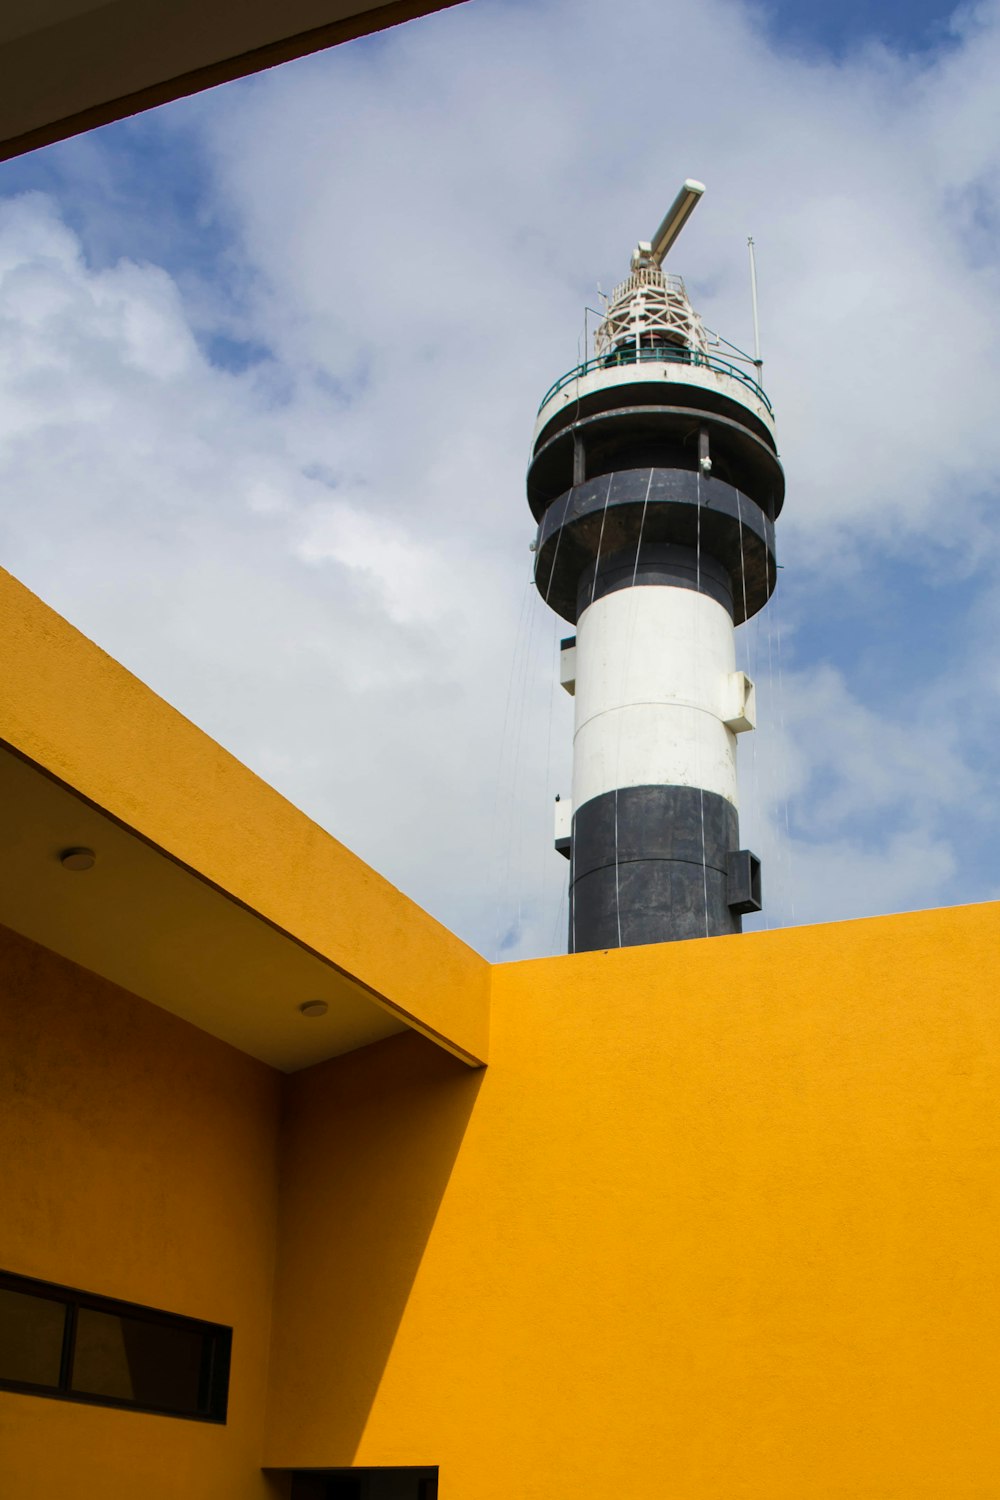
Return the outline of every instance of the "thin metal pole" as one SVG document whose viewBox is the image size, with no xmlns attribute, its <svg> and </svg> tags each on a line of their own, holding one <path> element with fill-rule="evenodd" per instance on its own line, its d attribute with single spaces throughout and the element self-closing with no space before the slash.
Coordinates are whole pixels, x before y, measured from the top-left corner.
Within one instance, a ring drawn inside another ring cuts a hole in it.
<svg viewBox="0 0 1000 1500">
<path fill-rule="evenodd" d="M 754 342 L 754 362 L 759 374 L 762 368 L 762 363 L 760 349 L 757 285 L 754 246 L 754 240 L 749 236 L 747 241 L 749 255 L 752 307 Z"/>
</svg>

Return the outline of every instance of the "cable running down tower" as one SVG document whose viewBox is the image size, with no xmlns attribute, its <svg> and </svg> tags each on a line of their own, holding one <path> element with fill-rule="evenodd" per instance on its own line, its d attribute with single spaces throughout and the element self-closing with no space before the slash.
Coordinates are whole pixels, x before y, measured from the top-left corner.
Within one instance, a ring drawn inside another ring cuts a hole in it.
<svg viewBox="0 0 1000 1500">
<path fill-rule="evenodd" d="M 739 932 L 742 914 L 760 909 L 760 861 L 739 846 L 735 736 L 755 727 L 754 685 L 735 666 L 734 628 L 764 607 L 775 585 L 774 523 L 785 497 L 771 406 L 759 382 L 760 364 L 709 333 L 689 302 L 682 278 L 663 271 L 662 262 L 704 192 L 701 183 L 686 181 L 653 240 L 633 251 L 629 276 L 613 291 L 595 338 L 595 357 L 563 376 L 548 390 L 539 410 L 527 480 L 528 501 L 537 522 L 535 582 L 544 600 L 577 631 L 562 643 L 561 681 L 576 698 L 572 800 L 557 803 L 556 847 L 570 858 L 570 952 Z"/>
</svg>

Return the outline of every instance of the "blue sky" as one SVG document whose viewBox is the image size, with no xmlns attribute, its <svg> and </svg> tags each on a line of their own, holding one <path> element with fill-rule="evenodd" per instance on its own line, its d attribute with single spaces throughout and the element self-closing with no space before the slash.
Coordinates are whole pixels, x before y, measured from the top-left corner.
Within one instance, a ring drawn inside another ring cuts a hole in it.
<svg viewBox="0 0 1000 1500">
<path fill-rule="evenodd" d="M 811 3 L 807 0 L 772 0 L 762 8 L 768 17 L 770 32 L 777 45 L 809 49 L 839 59 L 873 40 L 902 51 L 931 51 L 947 43 L 950 20 L 955 7 L 936 0 L 844 0 L 840 3 Z"/>
<path fill-rule="evenodd" d="M 750 342 L 745 235 L 758 242 L 765 369 L 788 477 L 778 597 L 739 642 L 759 687 L 761 729 L 740 748 L 745 838 L 764 856 L 768 925 L 996 897 L 1000 802 L 993 781 L 998 694 L 1000 377 L 992 330 L 1000 310 L 1000 128 L 995 107 L 1000 11 L 994 2 L 951 13 L 938 5 L 748 6 L 740 0 L 551 0 L 533 5 L 482 0 L 0 166 L 0 462 L 8 502 L 0 544 L 5 566 L 483 952 L 516 956 L 560 947 L 565 864 L 551 850 L 551 800 L 568 786 L 572 704 L 553 684 L 560 625 L 532 595 L 523 478 L 537 399 L 577 358 L 585 304 L 619 276 L 684 176 L 701 176 L 709 190 L 675 254 L 696 306 L 728 339 Z"/>
</svg>

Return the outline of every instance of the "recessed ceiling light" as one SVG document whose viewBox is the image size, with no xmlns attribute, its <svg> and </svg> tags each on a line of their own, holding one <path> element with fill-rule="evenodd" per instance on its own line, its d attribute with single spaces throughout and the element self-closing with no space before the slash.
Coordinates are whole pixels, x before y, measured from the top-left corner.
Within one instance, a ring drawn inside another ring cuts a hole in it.
<svg viewBox="0 0 1000 1500">
<path fill-rule="evenodd" d="M 299 1012 L 304 1016 L 311 1018 L 321 1017 L 327 1013 L 328 1009 L 328 1005 L 326 1001 L 317 999 L 302 1003 L 299 1007 Z"/>
<path fill-rule="evenodd" d="M 60 863 L 64 869 L 75 871 L 86 871 L 92 869 L 96 862 L 96 854 L 92 849 L 81 847 L 73 847 L 62 851 L 59 856 Z"/>
</svg>

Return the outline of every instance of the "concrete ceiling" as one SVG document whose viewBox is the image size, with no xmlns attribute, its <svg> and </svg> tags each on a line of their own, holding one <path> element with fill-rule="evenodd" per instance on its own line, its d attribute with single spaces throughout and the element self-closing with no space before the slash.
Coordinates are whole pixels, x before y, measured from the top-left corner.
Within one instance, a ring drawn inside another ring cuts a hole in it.
<svg viewBox="0 0 1000 1500">
<path fill-rule="evenodd" d="M 336 968 L 129 831 L 20 757 L 0 748 L 0 923 L 169 1011 L 280 1070 L 293 1071 L 407 1029 L 407 1025 Z M 73 872 L 61 866 L 60 852 L 81 845 L 98 855 L 92 870 Z M 317 998 L 328 1003 L 326 1016 L 303 1018 L 298 1005 Z"/>
<path fill-rule="evenodd" d="M 4 0 L 0 13 L 0 161 L 136 112 L 449 6 L 460 0 L 287 0 L 89 0 Z"/>
</svg>

